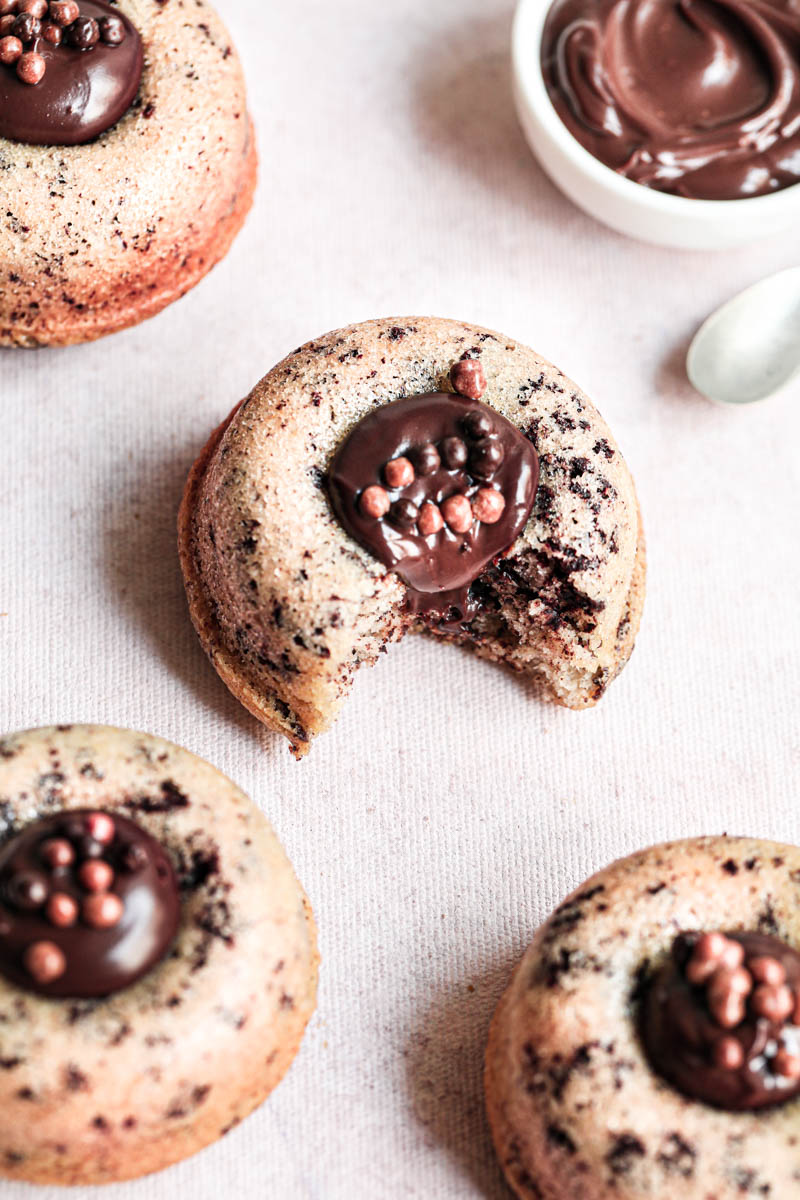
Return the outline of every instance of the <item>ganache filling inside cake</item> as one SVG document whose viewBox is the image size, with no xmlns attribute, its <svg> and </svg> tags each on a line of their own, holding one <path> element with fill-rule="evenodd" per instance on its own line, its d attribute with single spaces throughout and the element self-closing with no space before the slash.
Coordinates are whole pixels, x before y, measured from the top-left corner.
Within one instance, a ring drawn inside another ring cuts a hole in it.
<svg viewBox="0 0 800 1200">
<path fill-rule="evenodd" d="M 138 824 L 118 814 L 86 809 L 54 814 L 26 827 L 0 849 L 0 972 L 13 983 L 44 996 L 82 998 L 106 996 L 132 984 L 163 959 L 173 940 L 180 920 L 180 896 L 175 872 L 164 847 Z"/>
<path fill-rule="evenodd" d="M 140 35 L 128 18 L 103 0 L 21 0 L 0 0 L 0 136 L 16 141 L 42 145 L 73 145 L 89 142 L 114 125 L 124 115 L 137 95 L 143 67 L 143 51 Z"/>
<path fill-rule="evenodd" d="M 674 941 L 670 957 L 646 988 L 641 1015 L 643 1040 L 653 1068 L 682 1093 L 717 1108 L 733 1111 L 754 1110 L 781 1103 L 800 1093 L 800 954 L 778 938 L 755 932 L 681 933 Z"/>
<path fill-rule="evenodd" d="M 440 392 L 403 398 L 375 409 L 359 422 L 336 453 L 328 474 L 328 490 L 337 516 L 348 533 L 406 583 L 408 609 L 433 626 L 461 628 L 469 624 L 479 609 L 479 601 L 469 588 L 487 565 L 507 550 L 525 526 L 534 501 L 539 479 L 539 461 L 534 447 L 512 423 L 479 400 L 487 385 L 483 369 L 478 361 L 467 358 L 455 364 L 450 375 L 456 394 Z"/>
</svg>

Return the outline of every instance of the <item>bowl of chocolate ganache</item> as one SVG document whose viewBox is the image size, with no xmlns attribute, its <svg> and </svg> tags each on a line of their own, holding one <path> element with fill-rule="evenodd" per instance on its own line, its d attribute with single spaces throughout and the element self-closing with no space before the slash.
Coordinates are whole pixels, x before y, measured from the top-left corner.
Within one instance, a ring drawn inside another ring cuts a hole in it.
<svg viewBox="0 0 800 1200">
<path fill-rule="evenodd" d="M 552 0 L 520 0 L 515 17 L 512 50 L 515 102 L 526 140 L 555 184 L 587 213 L 621 233 L 660 245 L 701 250 L 730 248 L 796 228 L 800 210 L 800 4 L 795 0 Z"/>
<path fill-rule="evenodd" d="M 143 67 L 143 49 L 140 34 L 127 16 L 105 0 L 0 0 L 0 138 L 41 146 L 71 146 L 89 143 L 114 126 L 126 113 L 138 94 Z"/>
</svg>

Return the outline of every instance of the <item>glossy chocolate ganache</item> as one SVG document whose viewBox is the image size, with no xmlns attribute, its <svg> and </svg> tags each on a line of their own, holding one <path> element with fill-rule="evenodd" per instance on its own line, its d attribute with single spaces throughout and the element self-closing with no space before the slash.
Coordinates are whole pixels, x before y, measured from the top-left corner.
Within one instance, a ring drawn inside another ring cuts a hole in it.
<svg viewBox="0 0 800 1200">
<path fill-rule="evenodd" d="M 407 606 L 431 624 L 457 627 L 469 623 L 478 609 L 468 589 L 484 568 L 511 545 L 528 521 L 538 485 L 540 461 L 532 445 L 512 423 L 479 400 L 487 385 L 481 363 L 468 359 L 455 363 L 450 375 L 456 394 L 445 392 L 406 397 L 378 408 L 360 421 L 335 455 L 328 474 L 328 486 L 334 509 L 347 532 L 402 579 L 407 587 Z"/>
<path fill-rule="evenodd" d="M 128 18 L 104 0 L 21 0 L 0 0 L 0 137 L 24 143 L 44 145 L 71 145 L 88 143 L 115 124 L 129 108 L 138 93 L 143 65 L 143 50 L 140 35 Z"/>
<path fill-rule="evenodd" d="M 599 160 L 636 183 L 689 198 L 731 200 L 768 194 L 800 182 L 800 0 L 556 0 L 549 12 L 543 33 L 541 57 L 545 84 L 556 111 L 576 139 Z"/>
<path fill-rule="evenodd" d="M 119 814 L 95 810 L 74 810 L 51 815 L 26 827 L 0 849 L 0 973 L 19 986 L 50 997 L 90 998 L 109 995 L 135 982 L 165 956 L 176 933 L 180 918 L 180 896 L 175 873 L 165 848 L 137 823 Z"/>
</svg>

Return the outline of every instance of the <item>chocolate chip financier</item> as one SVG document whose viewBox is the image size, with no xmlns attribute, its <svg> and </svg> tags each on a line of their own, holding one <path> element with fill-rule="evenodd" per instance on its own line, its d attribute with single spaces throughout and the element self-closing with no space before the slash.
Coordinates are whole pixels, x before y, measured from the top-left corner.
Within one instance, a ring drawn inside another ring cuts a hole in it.
<svg viewBox="0 0 800 1200">
<path fill-rule="evenodd" d="M 173 1164 L 222 1136 L 259 1104 L 286 1073 L 315 1004 L 317 961 L 314 925 L 308 903 L 276 836 L 256 806 L 216 769 L 175 745 L 146 734 L 95 726 L 65 726 L 12 734 L 0 742 L 0 1175 L 40 1183 L 95 1184 L 135 1177 Z"/>
<path fill-rule="evenodd" d="M 64 345 L 94 339 L 152 316 L 192 287 L 226 253 L 251 204 L 256 172 L 256 149 L 248 116 L 242 70 L 226 29 L 205 0 L 171 0 L 0 0 L 0 346 Z"/>
<path fill-rule="evenodd" d="M 455 321 L 416 318 L 371 321 L 340 330 L 300 348 L 272 369 L 213 435 L 190 473 L 179 517 L 179 544 L 191 614 L 201 641 L 227 687 L 266 725 L 285 734 L 298 757 L 334 721 L 359 665 L 373 663 L 384 645 L 411 630 L 427 630 L 540 679 L 551 699 L 575 709 L 594 704 L 630 656 L 644 598 L 644 543 L 633 481 L 606 424 L 586 396 L 560 372 L 531 350 L 500 334 Z"/>
<path fill-rule="evenodd" d="M 485 1076 L 488 1111 L 498 1155 L 513 1191 L 524 1200 L 734 1200 L 744 1196 L 786 1198 L 800 1196 L 800 848 L 747 838 L 711 837 L 657 846 L 610 865 L 569 896 L 535 935 L 495 1013 L 490 1032 Z"/>
</svg>

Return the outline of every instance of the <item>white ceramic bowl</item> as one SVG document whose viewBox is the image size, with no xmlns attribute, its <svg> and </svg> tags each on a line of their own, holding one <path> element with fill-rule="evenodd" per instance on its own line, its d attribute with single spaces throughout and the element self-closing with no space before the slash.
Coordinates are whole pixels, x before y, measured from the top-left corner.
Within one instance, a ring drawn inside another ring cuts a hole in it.
<svg viewBox="0 0 800 1200">
<path fill-rule="evenodd" d="M 665 246 L 699 250 L 726 249 L 797 228 L 800 217 L 800 183 L 767 196 L 727 201 L 697 200 L 665 194 L 629 180 L 600 162 L 575 139 L 555 111 L 545 86 L 540 63 L 541 36 L 551 0 L 520 0 L 513 25 L 512 52 L 515 100 L 521 125 L 531 148 L 555 184 L 584 211 L 623 234 Z"/>
</svg>

